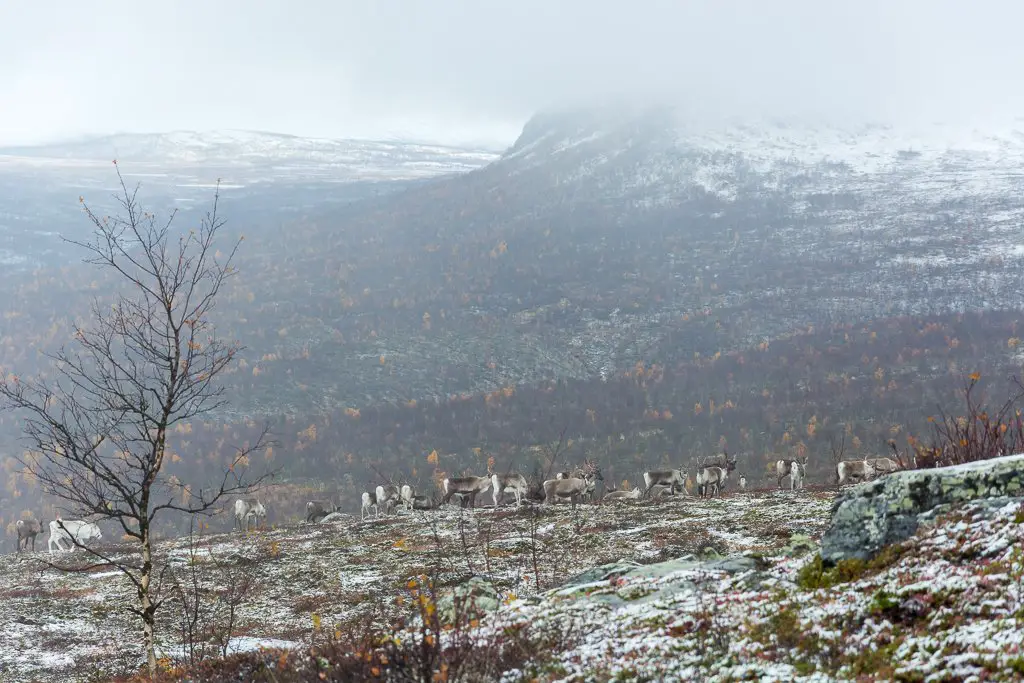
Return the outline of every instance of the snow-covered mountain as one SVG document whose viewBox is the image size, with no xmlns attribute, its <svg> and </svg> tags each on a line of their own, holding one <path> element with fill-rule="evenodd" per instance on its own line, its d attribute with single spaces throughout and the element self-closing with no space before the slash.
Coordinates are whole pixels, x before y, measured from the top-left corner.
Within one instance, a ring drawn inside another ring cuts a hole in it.
<svg viewBox="0 0 1024 683">
<path fill-rule="evenodd" d="M 197 167 L 272 172 L 294 178 L 345 180 L 408 180 L 469 171 L 484 166 L 499 156 L 492 150 L 455 148 L 414 142 L 317 139 L 265 132 L 226 130 L 205 132 L 181 131 L 152 134 L 119 134 L 48 145 L 0 148 L 0 165 L 26 165 L 38 167 L 86 167 L 116 159 L 127 166 L 172 168 Z"/>
<path fill-rule="evenodd" d="M 792 185 L 795 178 L 820 190 L 845 192 L 865 190 L 896 177 L 914 177 L 917 185 L 911 189 L 934 200 L 965 195 L 995 196 L 1019 191 L 1024 180 L 1024 118 L 984 126 L 935 123 L 905 128 L 876 124 L 845 126 L 790 121 L 725 119 L 712 122 L 693 122 L 668 109 L 625 112 L 618 110 L 569 110 L 544 113 L 529 121 L 516 143 L 503 155 L 502 164 L 518 173 L 532 167 L 558 167 L 557 184 L 571 185 L 589 178 L 625 196 L 641 195 L 644 201 L 670 203 L 687 200 L 695 189 L 732 201 L 749 191 L 775 191 Z"/>
</svg>

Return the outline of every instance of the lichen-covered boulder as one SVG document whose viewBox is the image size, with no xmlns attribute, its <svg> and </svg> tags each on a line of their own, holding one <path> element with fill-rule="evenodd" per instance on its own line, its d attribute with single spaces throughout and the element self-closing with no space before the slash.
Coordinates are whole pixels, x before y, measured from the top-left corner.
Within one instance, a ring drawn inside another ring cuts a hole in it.
<svg viewBox="0 0 1024 683">
<path fill-rule="evenodd" d="M 437 600 L 437 609 L 442 622 L 446 624 L 454 624 L 457 619 L 478 618 L 489 612 L 496 610 L 500 603 L 499 595 L 494 585 L 485 578 L 478 576 L 473 576 L 466 581 L 442 593 Z"/>
<path fill-rule="evenodd" d="M 937 509 L 986 498 L 1014 498 L 1024 495 L 1024 455 L 1014 455 L 995 459 L 942 468 L 896 472 L 876 480 L 857 485 L 837 497 L 831 510 L 831 522 L 822 539 L 821 558 L 828 567 L 843 559 L 869 559 L 886 545 L 903 541 L 915 534 L 921 522 Z"/>
</svg>

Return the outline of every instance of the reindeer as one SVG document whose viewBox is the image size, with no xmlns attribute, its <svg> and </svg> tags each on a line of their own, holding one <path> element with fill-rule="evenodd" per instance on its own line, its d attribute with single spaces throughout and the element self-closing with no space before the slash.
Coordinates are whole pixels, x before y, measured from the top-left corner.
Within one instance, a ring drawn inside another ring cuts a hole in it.
<svg viewBox="0 0 1024 683">
<path fill-rule="evenodd" d="M 892 459 L 887 457 L 880 457 L 876 458 L 869 458 L 866 461 L 874 471 L 876 476 L 882 476 L 902 469 L 898 463 Z"/>
<path fill-rule="evenodd" d="M 588 459 L 584 461 L 584 465 L 570 472 L 560 472 L 556 474 L 556 480 L 563 480 L 573 478 L 586 480 L 588 483 L 587 487 L 582 496 L 592 502 L 598 481 L 604 482 L 603 475 L 599 467 Z"/>
<path fill-rule="evenodd" d="M 21 519 L 16 522 L 17 538 L 17 552 L 21 552 L 23 542 L 24 544 L 24 550 L 28 551 L 28 543 L 31 538 L 32 545 L 32 552 L 35 550 L 34 546 L 36 537 L 42 530 L 42 526 L 40 521 L 34 518 Z"/>
<path fill-rule="evenodd" d="M 708 487 L 712 487 L 712 495 L 716 494 L 720 497 L 729 473 L 735 470 L 737 462 L 737 458 L 730 459 L 725 453 L 725 466 L 702 466 L 699 470 L 697 477 L 697 485 L 702 498 L 708 496 Z"/>
<path fill-rule="evenodd" d="M 808 455 L 800 459 L 781 459 L 777 461 L 776 468 L 778 487 L 781 491 L 783 487 L 783 480 L 788 478 L 791 482 L 791 491 L 794 487 L 794 483 L 798 481 L 802 484 L 802 480 L 805 474 Z M 798 468 L 801 474 L 793 474 Z"/>
<path fill-rule="evenodd" d="M 403 484 L 400 489 L 400 498 L 404 505 L 407 511 L 411 511 L 414 507 L 415 493 L 413 487 L 408 484 Z"/>
<path fill-rule="evenodd" d="M 685 486 L 686 476 L 683 470 L 675 469 L 669 469 L 667 470 L 656 470 L 648 471 L 643 473 L 643 478 L 645 485 L 643 496 L 646 497 L 654 485 L 668 486 L 672 493 L 675 494 L 677 489 L 681 491 L 685 490 Z"/>
<path fill-rule="evenodd" d="M 579 500 L 585 496 L 592 495 L 598 480 L 603 481 L 603 476 L 599 467 L 587 461 L 583 468 L 573 472 L 572 476 L 548 480 L 543 482 L 544 504 L 552 504 L 559 500 L 570 499 L 574 509 Z"/>
<path fill-rule="evenodd" d="M 747 487 L 747 480 L 744 474 L 739 477 L 739 486 L 740 490 L 745 492 Z"/>
<path fill-rule="evenodd" d="M 619 490 L 611 489 L 602 497 L 602 503 L 607 502 L 620 502 L 630 500 L 639 500 L 643 492 L 640 487 L 636 487 L 631 490 Z"/>
<path fill-rule="evenodd" d="M 373 508 L 375 517 L 379 517 L 380 510 L 375 492 L 363 492 L 361 496 L 361 521 L 364 521 L 369 514 L 370 508 Z"/>
<path fill-rule="evenodd" d="M 396 507 L 400 500 L 400 489 L 394 485 L 378 485 L 375 490 L 378 509 L 379 510 L 383 507 L 385 516 L 394 513 Z"/>
<path fill-rule="evenodd" d="M 790 474 L 791 484 L 791 490 L 803 489 L 804 481 L 806 474 L 806 469 L 805 462 L 793 462 L 792 465 Z"/>
<path fill-rule="evenodd" d="M 845 460 L 838 463 L 837 468 L 838 485 L 841 486 L 848 481 L 852 481 L 861 482 L 871 480 L 875 475 L 875 471 L 873 467 L 869 462 L 867 458 L 860 460 Z"/>
<path fill-rule="evenodd" d="M 453 495 L 461 494 L 463 498 L 462 507 L 475 507 L 475 499 L 478 494 L 486 492 L 492 486 L 492 479 L 486 476 L 465 476 L 467 477 L 445 478 L 443 482 L 443 488 L 444 492 L 443 503 L 448 503 Z"/>
<path fill-rule="evenodd" d="M 333 502 L 327 501 L 309 501 L 306 505 L 306 522 L 309 523 L 321 520 L 328 515 L 338 511 L 338 507 Z"/>
<path fill-rule="evenodd" d="M 48 548 L 50 553 L 54 553 L 54 545 L 59 550 L 64 551 L 63 542 L 67 541 L 69 546 L 68 550 L 73 551 L 80 545 L 84 545 L 91 540 L 102 540 L 101 530 L 95 523 L 79 520 L 63 520 L 59 517 L 49 522 Z"/>
<path fill-rule="evenodd" d="M 501 475 L 497 474 L 491 474 L 491 485 L 495 508 L 500 506 L 505 492 L 512 492 L 515 496 L 517 508 L 521 507 L 523 497 L 528 493 L 529 485 L 524 475 L 513 473 Z"/>
<path fill-rule="evenodd" d="M 574 510 L 578 501 L 586 492 L 591 482 L 584 478 L 569 477 L 567 478 L 546 480 L 543 484 L 543 488 L 545 496 L 544 501 L 545 504 L 554 504 L 557 500 L 562 499 L 569 498 Z"/>
<path fill-rule="evenodd" d="M 247 533 L 249 529 L 249 519 L 252 518 L 256 528 L 259 528 L 259 520 L 267 518 L 267 512 L 263 504 L 254 498 L 241 498 L 236 500 L 234 508 L 235 524 L 241 531 L 244 520 L 244 528 Z"/>
</svg>

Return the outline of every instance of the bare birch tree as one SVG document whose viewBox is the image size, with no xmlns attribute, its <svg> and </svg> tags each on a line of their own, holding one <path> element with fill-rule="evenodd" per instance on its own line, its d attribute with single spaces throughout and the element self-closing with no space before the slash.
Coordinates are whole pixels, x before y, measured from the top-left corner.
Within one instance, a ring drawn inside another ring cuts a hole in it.
<svg viewBox="0 0 1024 683">
<path fill-rule="evenodd" d="M 138 551 L 116 557 L 72 540 L 94 558 L 90 567 L 109 566 L 118 569 L 136 589 L 137 603 L 128 609 L 142 620 L 145 652 L 150 672 L 156 672 L 155 619 L 160 603 L 153 581 L 157 575 L 153 550 L 153 532 L 156 519 L 173 514 L 209 516 L 217 511 L 225 495 L 251 492 L 264 479 L 247 476 L 248 455 L 267 446 L 266 431 L 225 460 L 222 474 L 197 490 L 165 470 L 169 460 L 168 437 L 175 425 L 218 410 L 227 403 L 218 378 L 243 347 L 218 337 L 210 318 L 225 282 L 236 272 L 232 265 L 241 237 L 221 253 L 214 244 L 224 223 L 218 214 L 219 189 L 215 192 L 212 209 L 195 230 L 179 233 L 173 229 L 174 213 L 164 222 L 140 209 L 136 188 L 129 189 L 114 162 L 121 188 L 115 196 L 120 216 L 99 217 L 80 199 L 94 230 L 85 241 L 65 240 L 87 251 L 85 261 L 113 274 L 113 300 L 94 300 L 88 322 L 75 328 L 72 343 L 51 356 L 52 367 L 33 379 L 14 377 L 0 380 L 0 406 L 22 413 L 28 450 L 21 463 L 45 493 L 59 499 L 68 513 L 95 521 L 113 521 Z"/>
</svg>

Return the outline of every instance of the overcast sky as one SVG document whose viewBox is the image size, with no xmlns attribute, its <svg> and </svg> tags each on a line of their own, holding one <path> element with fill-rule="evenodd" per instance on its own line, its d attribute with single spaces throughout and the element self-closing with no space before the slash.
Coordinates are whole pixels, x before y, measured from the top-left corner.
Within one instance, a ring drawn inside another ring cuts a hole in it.
<svg viewBox="0 0 1024 683">
<path fill-rule="evenodd" d="M 851 0 L 705 0 L 507 0 L 253 0 L 75 1 L 0 3 L 0 144 L 41 141 L 89 133 L 183 129 L 248 128 L 326 137 L 413 137 L 453 143 L 484 142 L 492 145 L 510 143 L 526 119 L 539 108 L 609 95 L 670 98 L 706 113 L 798 115 L 849 120 L 938 120 L 1023 114 L 1024 3 L 1014 0 Z"/>
</svg>

